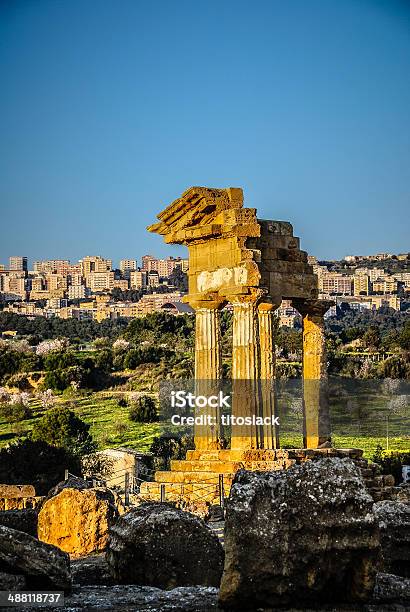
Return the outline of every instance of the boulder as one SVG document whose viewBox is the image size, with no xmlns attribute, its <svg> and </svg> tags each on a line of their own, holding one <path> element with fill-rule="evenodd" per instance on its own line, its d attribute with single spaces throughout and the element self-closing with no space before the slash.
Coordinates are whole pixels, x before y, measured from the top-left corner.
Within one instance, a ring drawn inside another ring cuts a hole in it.
<svg viewBox="0 0 410 612">
<path fill-rule="evenodd" d="M 0 591 L 5 591 L 12 590 L 10 591 L 23 590 L 26 588 L 26 581 L 24 576 L 20 574 L 11 574 L 0 571 Z"/>
<path fill-rule="evenodd" d="M 380 532 L 380 539 L 382 550 L 385 571 L 394 574 L 405 577 L 410 578 L 410 505 L 408 504 L 396 501 L 382 501 L 374 504 L 374 512 L 379 522 Z"/>
<path fill-rule="evenodd" d="M 82 490 L 85 489 L 92 489 L 93 487 L 92 482 L 75 476 L 70 476 L 69 478 L 58 483 L 48 492 L 46 500 L 57 495 L 66 488 Z"/>
<path fill-rule="evenodd" d="M 4 526 L 0 526 L 0 572 L 11 574 L 24 575 L 28 588 L 44 588 L 69 591 L 71 586 L 70 565 L 69 556 L 54 546 L 46 544 L 27 534 Z"/>
<path fill-rule="evenodd" d="M 22 531 L 37 538 L 37 528 L 38 514 L 36 510 L 32 509 L 24 509 L 22 510 L 9 510 L 0 512 L 0 525 L 1 525 Z"/>
<path fill-rule="evenodd" d="M 91 555 L 77 559 L 73 559 L 71 562 L 71 571 L 73 584 L 78 585 L 109 585 L 113 584 L 112 576 L 110 574 L 104 553 L 93 555 Z"/>
<path fill-rule="evenodd" d="M 43 504 L 38 517 L 38 538 L 44 542 L 57 546 L 74 557 L 83 556 L 92 553 L 103 551 L 107 545 L 109 528 L 115 521 L 119 515 L 118 511 L 115 505 L 115 496 L 109 489 L 83 489 L 63 488 L 60 493 L 50 498 Z"/>
<path fill-rule="evenodd" d="M 169 504 L 156 502 L 148 502 L 122 516 L 110 530 L 110 540 L 106 555 L 109 566 L 115 581 L 124 584 L 133 584 L 153 586 L 165 589 L 192 585 L 219 586 L 223 565 L 223 549 L 217 537 L 200 518 L 176 508 Z"/>
<path fill-rule="evenodd" d="M 396 488 L 396 501 L 398 501 L 409 504 L 410 506 L 410 484 L 403 484 Z"/>
<path fill-rule="evenodd" d="M 407 610 L 410 610 L 410 579 L 404 579 L 401 577 L 395 575 L 383 573 L 378 573 L 376 579 L 376 583 L 373 595 L 373 601 L 379 603 L 387 603 L 394 602 L 403 604 L 408 604 Z"/>
<path fill-rule="evenodd" d="M 236 474 L 228 500 L 225 527 L 225 563 L 219 596 L 221 607 L 238 610 L 284 606 L 325 602 L 362 601 L 371 598 L 380 557 L 378 523 L 372 511 L 373 500 L 366 490 L 360 472 L 351 459 L 326 458 L 296 466 L 285 471 L 257 473 L 241 470 Z"/>
<path fill-rule="evenodd" d="M 78 588 L 74 587 L 72 595 L 65 599 L 65 610 L 109 610 L 125 612 L 204 612 L 219 611 L 216 588 L 200 586 L 181 587 L 166 591 L 154 587 L 130 585 L 115 586 L 90 586 Z"/>
</svg>

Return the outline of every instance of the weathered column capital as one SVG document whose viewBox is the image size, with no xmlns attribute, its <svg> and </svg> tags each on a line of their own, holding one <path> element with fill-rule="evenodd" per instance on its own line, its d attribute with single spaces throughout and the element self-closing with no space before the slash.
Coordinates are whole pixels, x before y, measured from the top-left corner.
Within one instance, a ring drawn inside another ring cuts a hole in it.
<svg viewBox="0 0 410 612">
<path fill-rule="evenodd" d="M 257 305 L 258 311 L 259 313 L 268 312 L 272 312 L 276 310 L 280 305 L 281 301 L 278 302 L 271 299 L 266 299 L 266 298 Z"/>
<path fill-rule="evenodd" d="M 299 313 L 303 316 L 309 315 L 314 316 L 323 317 L 324 315 L 335 302 L 331 300 L 309 299 L 293 298 L 292 303 L 293 307 L 297 309 Z"/>
<path fill-rule="evenodd" d="M 251 305 L 255 307 L 259 305 L 263 301 L 269 302 L 269 299 L 267 299 L 267 291 L 264 289 L 254 288 L 250 288 L 248 293 L 244 293 L 232 294 L 226 297 L 228 301 L 232 306 Z"/>
<path fill-rule="evenodd" d="M 183 298 L 183 302 L 187 303 L 196 311 L 202 309 L 215 310 L 219 310 L 223 307 L 226 302 L 223 298 L 219 297 L 218 294 L 209 294 L 206 298 L 193 296 L 186 296 Z"/>
</svg>

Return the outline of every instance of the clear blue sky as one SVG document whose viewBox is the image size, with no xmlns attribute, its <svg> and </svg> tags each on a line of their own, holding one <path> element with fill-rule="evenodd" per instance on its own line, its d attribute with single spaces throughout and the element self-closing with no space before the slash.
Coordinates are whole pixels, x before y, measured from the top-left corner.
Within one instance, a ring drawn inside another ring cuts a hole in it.
<svg viewBox="0 0 410 612">
<path fill-rule="evenodd" d="M 410 155 L 410 2 L 367 0 L 120 0 L 0 0 L 0 263 L 16 253 L 30 258 L 69 258 L 73 260 L 87 254 L 101 254 L 116 260 L 145 254 L 185 253 L 183 247 L 167 248 L 159 236 L 149 235 L 145 228 L 165 206 L 191 185 L 244 187 L 246 205 L 258 208 L 259 217 L 290 220 L 305 249 L 321 258 L 336 258 L 352 253 L 409 251 Z"/>
</svg>

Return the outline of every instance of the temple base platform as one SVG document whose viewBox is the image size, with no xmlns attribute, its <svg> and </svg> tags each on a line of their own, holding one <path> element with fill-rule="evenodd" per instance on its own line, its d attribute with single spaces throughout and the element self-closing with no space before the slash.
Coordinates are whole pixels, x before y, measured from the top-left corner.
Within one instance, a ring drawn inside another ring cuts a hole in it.
<svg viewBox="0 0 410 612">
<path fill-rule="evenodd" d="M 361 471 L 367 487 L 375 498 L 383 499 L 383 490 L 395 485 L 390 476 L 379 476 L 378 466 L 363 458 L 363 451 L 358 449 L 317 448 L 319 449 L 262 449 L 240 450 L 233 449 L 215 450 L 188 450 L 185 460 L 171 460 L 171 471 L 156 471 L 154 482 L 142 482 L 139 496 L 148 500 L 177 502 L 184 501 L 192 502 L 199 501 L 218 504 L 222 497 L 228 497 L 231 485 L 236 472 L 240 469 L 255 471 L 271 471 L 282 470 L 312 460 L 325 457 L 351 458 L 358 466 Z"/>
</svg>

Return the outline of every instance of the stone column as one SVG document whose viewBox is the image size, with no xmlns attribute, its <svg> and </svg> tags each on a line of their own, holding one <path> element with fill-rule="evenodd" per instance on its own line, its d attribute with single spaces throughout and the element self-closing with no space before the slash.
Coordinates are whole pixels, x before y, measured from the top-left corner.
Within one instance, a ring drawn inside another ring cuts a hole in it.
<svg viewBox="0 0 410 612">
<path fill-rule="evenodd" d="M 213 380 L 220 379 L 222 370 L 221 345 L 219 304 L 213 302 L 211 307 L 201 307 L 196 308 L 195 334 L 195 379 L 202 380 Z"/>
<path fill-rule="evenodd" d="M 326 442 L 331 440 L 327 385 L 327 367 L 324 324 L 324 314 L 334 302 L 323 300 L 293 300 L 293 304 L 303 317 L 303 394 L 304 416 L 304 448 L 316 448 Z"/>
<path fill-rule="evenodd" d="M 195 343 L 195 395 L 203 395 L 207 397 L 218 393 L 222 374 L 221 338 L 220 329 L 220 302 L 204 302 L 196 305 Z M 201 411 L 200 409 L 195 413 L 208 415 L 212 418 L 213 424 L 206 426 L 196 425 L 194 431 L 196 449 L 216 449 L 221 448 L 221 434 L 219 409 L 207 407 Z"/>
<path fill-rule="evenodd" d="M 264 302 L 258 305 L 259 336 L 260 358 L 260 416 L 271 418 L 272 425 L 264 425 L 261 429 L 261 447 L 269 449 L 279 448 L 279 431 L 277 426 L 273 423 L 273 419 L 277 414 L 277 410 L 274 383 L 275 383 L 275 348 L 273 338 L 273 318 L 275 309 L 280 305 Z"/>
<path fill-rule="evenodd" d="M 232 405 L 232 416 L 238 418 L 244 418 L 258 415 L 259 407 L 259 392 L 260 364 L 258 342 L 258 316 L 255 296 L 239 296 L 232 302 L 233 308 L 233 339 L 232 362 L 232 388 L 233 392 Z M 252 425 L 232 424 L 231 443 L 231 448 L 245 450 L 259 448 L 260 441 L 259 434 L 256 427 Z"/>
</svg>

